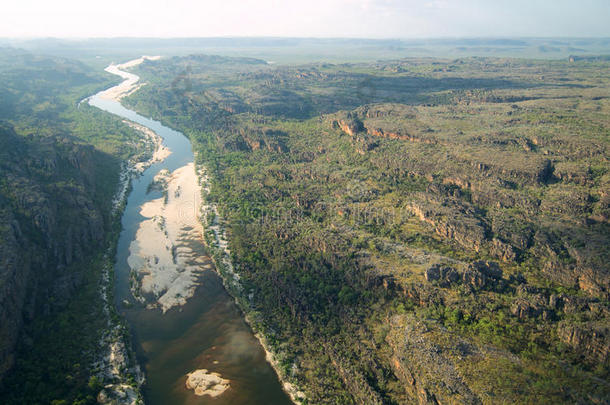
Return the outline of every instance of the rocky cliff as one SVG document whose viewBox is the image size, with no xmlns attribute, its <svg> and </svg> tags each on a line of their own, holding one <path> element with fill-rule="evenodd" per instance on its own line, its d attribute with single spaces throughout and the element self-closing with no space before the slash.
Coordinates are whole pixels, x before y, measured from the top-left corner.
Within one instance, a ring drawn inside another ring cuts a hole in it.
<svg viewBox="0 0 610 405">
<path fill-rule="evenodd" d="M 107 207 L 100 204 L 96 198 L 103 190 L 100 186 L 103 169 L 102 164 L 110 164 L 110 158 L 90 146 L 79 145 L 61 137 L 20 137 L 9 125 L 1 125 L 0 130 L 0 352 L 0 379 L 14 365 L 16 344 L 19 339 L 29 339 L 21 334 L 23 325 L 41 314 L 48 314 L 62 307 L 81 283 L 88 268 L 78 266 L 85 258 L 99 247 L 104 239 Z"/>
</svg>

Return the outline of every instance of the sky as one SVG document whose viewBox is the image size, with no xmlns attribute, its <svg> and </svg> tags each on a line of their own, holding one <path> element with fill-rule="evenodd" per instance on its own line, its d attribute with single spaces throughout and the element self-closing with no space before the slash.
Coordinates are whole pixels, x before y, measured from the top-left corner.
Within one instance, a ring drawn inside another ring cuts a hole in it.
<svg viewBox="0 0 610 405">
<path fill-rule="evenodd" d="M 236 36 L 396 38 L 453 37 L 610 37 L 610 0 L 102 0 L 1 0 L 0 5 L 0 37 L 211 37 Z"/>
</svg>

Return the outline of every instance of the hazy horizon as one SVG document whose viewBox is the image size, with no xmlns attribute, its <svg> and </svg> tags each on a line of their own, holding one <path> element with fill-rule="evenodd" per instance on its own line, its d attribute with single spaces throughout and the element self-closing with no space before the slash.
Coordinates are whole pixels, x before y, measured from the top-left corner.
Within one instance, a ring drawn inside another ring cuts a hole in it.
<svg viewBox="0 0 610 405">
<path fill-rule="evenodd" d="M 551 40 L 555 39 L 560 40 L 581 40 L 592 39 L 596 40 L 610 39 L 610 35 L 590 36 L 521 36 L 515 35 L 511 36 L 507 35 L 503 36 L 486 36 L 482 35 L 474 36 L 450 36 L 392 37 L 369 37 L 313 36 L 292 36 L 250 35 L 186 36 L 73 36 L 55 36 L 51 35 L 27 36 L 6 36 L 0 35 L 1 39 L 28 40 L 55 40 L 70 41 L 93 40 L 178 40 L 201 39 L 230 39 L 234 40 L 245 39 L 276 39 L 289 40 L 293 39 L 316 40 L 352 40 L 356 41 L 360 40 L 367 41 L 430 41 L 469 40 L 501 40 L 505 39 L 522 40 Z"/>
<path fill-rule="evenodd" d="M 289 2 L 277 0 L 243 1 L 235 0 L 193 2 L 188 0 L 119 1 L 109 0 L 105 2 L 85 3 L 75 0 L 62 0 L 54 2 L 41 2 L 37 0 L 24 0 L 17 3 L 4 4 L 0 8 L 0 38 L 64 38 L 77 39 L 100 38 L 238 38 L 252 37 L 285 38 L 423 39 L 438 38 L 610 38 L 610 25 L 606 23 L 610 15 L 610 1 L 587 0 L 576 3 L 565 0 L 551 2 L 538 0 L 521 0 L 488 2 L 481 0 L 430 0 L 426 1 L 404 0 L 313 0 L 306 2 Z"/>
</svg>

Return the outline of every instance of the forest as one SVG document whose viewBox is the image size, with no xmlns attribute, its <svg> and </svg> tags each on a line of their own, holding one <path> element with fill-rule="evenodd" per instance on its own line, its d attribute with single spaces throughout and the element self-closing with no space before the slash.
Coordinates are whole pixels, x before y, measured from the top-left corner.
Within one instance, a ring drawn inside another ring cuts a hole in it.
<svg viewBox="0 0 610 405">
<path fill-rule="evenodd" d="M 606 403 L 610 397 L 610 161 L 610 62 L 606 56 L 567 56 L 571 48 L 549 51 L 534 40 L 503 45 L 566 55 L 556 60 L 516 58 L 492 52 L 496 57 L 468 57 L 466 49 L 455 57 L 399 57 L 407 46 L 431 46 L 426 42 L 383 42 L 393 57 L 372 62 L 383 44 L 375 42 L 343 41 L 346 50 L 362 50 L 349 61 L 301 62 L 313 57 L 284 50 L 300 43 L 330 52 L 325 40 L 237 40 L 231 57 L 200 53 L 145 61 L 131 70 L 145 85 L 121 101 L 124 105 L 185 134 L 193 145 L 198 169 L 207 176 L 203 194 L 206 250 L 249 324 L 275 355 L 281 380 L 297 387 L 302 404 Z M 103 385 L 98 364 L 107 330 L 115 328 L 128 343 L 129 334 L 114 307 L 111 284 L 124 202 L 113 201 L 125 165 L 146 160 L 154 147 L 123 120 L 90 106 L 85 98 L 120 81 L 102 70 L 114 57 L 127 60 L 145 40 L 121 43 L 95 57 L 100 40 L 68 46 L 60 40 L 23 41 L 35 51 L 0 47 L 0 403 L 71 405 L 97 404 Z M 225 46 L 228 40 L 150 42 L 148 50 L 177 48 L 176 55 L 204 46 Z M 256 55 L 266 45 L 286 59 L 275 64 Z M 442 47 L 501 46 L 494 42 L 448 41 Z M 137 385 L 126 369 L 128 386 Z"/>
<path fill-rule="evenodd" d="M 356 404 L 441 403 L 603 403 L 609 396 L 609 313 L 610 177 L 608 155 L 610 129 L 609 64 L 604 59 L 539 60 L 477 57 L 452 59 L 412 58 L 366 63 L 320 63 L 275 66 L 254 58 L 195 55 L 146 62 L 133 70 L 149 84 L 125 100 L 126 105 L 185 133 L 195 146 L 197 162 L 210 175 L 211 189 L 203 198 L 219 207 L 219 218 L 208 217 L 209 224 L 219 220 L 230 244 L 230 259 L 241 282 L 232 292 L 249 318 L 281 357 L 282 377 L 303 389 L 307 403 Z"/>
<path fill-rule="evenodd" d="M 100 74 L 81 62 L 63 58 L 37 55 L 11 48 L 0 48 L 0 402 L 4 404 L 94 404 L 101 385 L 91 364 L 99 357 L 101 337 L 108 325 L 100 291 L 104 266 L 111 265 L 120 227 L 119 217 L 113 214 L 112 199 L 118 187 L 121 164 L 128 159 L 139 159 L 151 150 L 142 143 L 140 135 L 122 122 L 82 102 L 83 98 L 116 82 L 112 75 Z"/>
</svg>

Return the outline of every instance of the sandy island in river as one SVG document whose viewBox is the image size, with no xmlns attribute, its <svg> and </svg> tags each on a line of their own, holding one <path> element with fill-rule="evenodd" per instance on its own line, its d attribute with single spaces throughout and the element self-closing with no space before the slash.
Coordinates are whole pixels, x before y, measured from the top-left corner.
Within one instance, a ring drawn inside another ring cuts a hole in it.
<svg viewBox="0 0 610 405">
<path fill-rule="evenodd" d="M 186 388 L 194 390 L 195 394 L 199 396 L 208 395 L 212 397 L 215 397 L 225 392 L 229 387 L 230 381 L 222 378 L 218 373 L 209 372 L 205 369 L 199 369 L 187 374 Z"/>
<path fill-rule="evenodd" d="M 122 64 L 116 65 L 112 64 L 104 70 L 108 72 L 119 76 L 125 79 L 122 83 L 109 89 L 99 93 L 99 96 L 103 98 L 118 101 L 122 98 L 134 92 L 142 86 L 142 84 L 136 84 L 139 80 L 139 76 L 124 71 L 121 69 L 126 69 L 140 64 L 147 60 L 156 60 L 160 58 L 160 56 L 142 56 L 141 58 L 135 59 Z"/>
<path fill-rule="evenodd" d="M 171 172 L 163 169 L 154 179 L 153 187 L 164 192 L 162 197 L 143 204 L 140 213 L 147 219 L 141 222 L 135 238 L 130 245 L 128 263 L 134 274 L 137 287 L 142 298 L 149 302 L 151 307 L 158 306 L 165 312 L 174 306 L 184 305 L 188 299 L 193 295 L 198 284 L 197 275 L 203 270 L 212 267 L 209 259 L 196 249 L 202 246 L 202 226 L 199 221 L 200 187 L 198 183 L 193 162 Z"/>
</svg>

